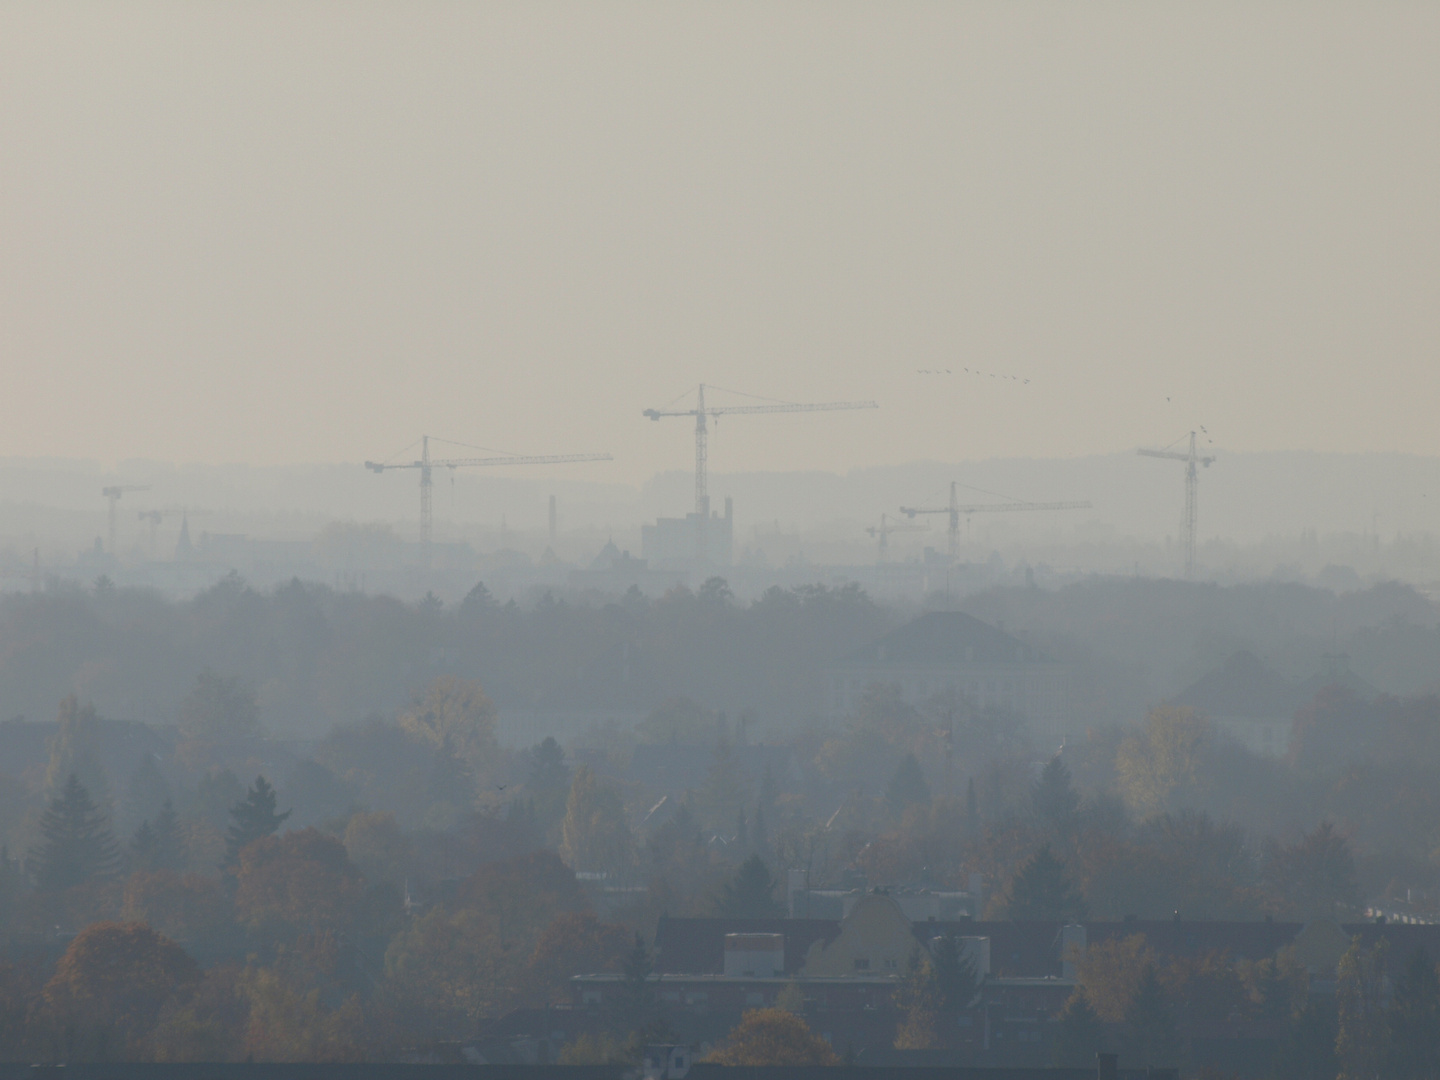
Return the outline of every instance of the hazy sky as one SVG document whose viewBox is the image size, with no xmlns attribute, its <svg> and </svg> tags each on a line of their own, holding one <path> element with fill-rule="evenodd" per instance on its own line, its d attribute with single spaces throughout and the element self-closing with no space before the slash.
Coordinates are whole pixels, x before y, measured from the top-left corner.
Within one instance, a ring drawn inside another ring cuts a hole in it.
<svg viewBox="0 0 1440 1080">
<path fill-rule="evenodd" d="M 616 463 L 576 468 L 585 478 L 631 480 L 688 463 L 692 442 L 686 423 L 640 417 L 700 381 L 782 399 L 878 398 L 882 412 L 723 420 L 711 446 L 716 470 L 828 468 L 999 455 L 1077 455 L 1166 442 L 1203 423 L 1223 448 L 1440 451 L 1440 62 L 1440 3 L 1233 4 L 815 3 L 186 3 L 7 4 L 0 8 L 0 351 L 5 371 L 0 453 L 223 462 L 350 461 L 387 455 L 423 433 L 525 452 L 613 451 Z M 963 366 L 1018 379 L 964 376 Z"/>
</svg>

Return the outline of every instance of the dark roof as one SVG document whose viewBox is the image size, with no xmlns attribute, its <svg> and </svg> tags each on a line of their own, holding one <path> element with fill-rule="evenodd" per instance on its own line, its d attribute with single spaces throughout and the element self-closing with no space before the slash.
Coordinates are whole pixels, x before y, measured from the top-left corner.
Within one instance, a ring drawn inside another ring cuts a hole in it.
<svg viewBox="0 0 1440 1080">
<path fill-rule="evenodd" d="M 847 657 L 846 661 L 853 664 L 907 666 L 953 666 L 966 663 L 999 663 L 1050 662 L 1050 658 L 1026 643 L 968 614 L 961 612 L 930 612 L 891 632 Z"/>
<path fill-rule="evenodd" d="M 838 935 L 840 924 L 836 920 L 771 918 L 742 919 L 730 918 L 678 918 L 662 917 L 657 925 L 655 970 L 662 974 L 721 974 L 724 969 L 724 937 L 732 933 L 776 933 L 785 935 L 785 972 L 792 975 L 799 970 L 811 945 L 818 940 L 828 942 Z"/>
<path fill-rule="evenodd" d="M 1290 717 L 1304 700 L 1298 687 L 1268 667 L 1256 656 L 1247 650 L 1239 650 L 1218 669 L 1207 674 L 1185 689 L 1171 701 L 1173 705 L 1190 707 L 1211 716 L 1269 718 Z"/>
</svg>

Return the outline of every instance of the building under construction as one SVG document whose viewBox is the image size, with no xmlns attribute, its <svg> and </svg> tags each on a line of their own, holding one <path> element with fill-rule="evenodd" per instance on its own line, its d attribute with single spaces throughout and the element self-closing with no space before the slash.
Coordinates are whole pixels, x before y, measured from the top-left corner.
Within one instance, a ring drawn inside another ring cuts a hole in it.
<svg viewBox="0 0 1440 1080">
<path fill-rule="evenodd" d="M 733 501 L 726 496 L 724 515 L 711 511 L 708 518 L 697 512 L 688 514 L 682 518 L 660 518 L 652 525 L 642 525 L 642 557 L 658 569 L 679 569 L 695 567 L 702 552 L 705 566 L 725 567 L 731 565 L 733 550 Z"/>
</svg>

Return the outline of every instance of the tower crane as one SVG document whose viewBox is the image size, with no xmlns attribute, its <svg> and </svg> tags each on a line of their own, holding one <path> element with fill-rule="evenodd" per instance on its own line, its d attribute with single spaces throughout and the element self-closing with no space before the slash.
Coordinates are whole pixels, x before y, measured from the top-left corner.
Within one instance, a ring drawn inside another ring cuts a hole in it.
<svg viewBox="0 0 1440 1080">
<path fill-rule="evenodd" d="M 699 384 L 695 408 L 689 409 L 645 409 L 643 415 L 656 422 L 663 417 L 695 417 L 695 490 L 697 525 L 697 559 L 702 566 L 708 559 L 707 531 L 710 512 L 708 489 L 708 418 L 729 415 L 790 413 L 871 409 L 880 407 L 876 401 L 801 403 L 780 401 L 758 405 L 739 405 L 707 406 L 705 398 L 706 384 Z"/>
<path fill-rule="evenodd" d="M 108 531 L 109 551 L 112 558 L 118 558 L 118 553 L 116 549 L 117 539 L 117 503 L 125 492 L 144 491 L 149 489 L 151 485 L 113 485 L 102 488 L 102 496 L 108 500 Z"/>
<path fill-rule="evenodd" d="M 960 516 L 964 515 L 967 521 L 972 514 L 979 513 L 1090 509 L 1093 505 L 1088 501 L 1035 502 L 1015 502 L 980 504 L 959 504 L 957 496 L 957 483 L 952 481 L 950 485 L 950 496 L 948 505 L 939 507 L 901 507 L 900 511 L 913 520 L 917 515 L 940 514 L 948 515 L 949 556 L 952 563 L 956 560 L 958 552 Z"/>
<path fill-rule="evenodd" d="M 419 469 L 420 503 L 420 531 L 423 561 L 429 566 L 433 526 L 432 503 L 433 470 L 437 468 L 488 467 L 512 465 L 539 465 L 614 460 L 610 453 L 590 454 L 537 455 L 499 454 L 485 457 L 431 458 L 429 448 L 430 436 L 421 436 L 421 456 L 418 460 L 394 463 L 365 461 L 365 467 L 378 474 L 388 470 L 403 469 Z"/>
<path fill-rule="evenodd" d="M 888 553 L 888 535 L 898 532 L 928 531 L 928 525 L 916 523 L 893 523 L 888 521 L 886 513 L 882 513 L 879 526 L 870 526 L 865 530 L 869 535 L 878 539 L 878 561 L 884 562 Z"/>
<path fill-rule="evenodd" d="M 1181 528 L 1185 560 L 1185 575 L 1188 580 L 1194 578 L 1197 522 L 1198 465 L 1208 467 L 1216 458 L 1197 453 L 1197 435 L 1195 431 L 1190 431 L 1188 452 L 1165 449 L 1139 448 L 1137 455 L 1186 462 L 1185 483 L 1185 502 Z"/>
</svg>

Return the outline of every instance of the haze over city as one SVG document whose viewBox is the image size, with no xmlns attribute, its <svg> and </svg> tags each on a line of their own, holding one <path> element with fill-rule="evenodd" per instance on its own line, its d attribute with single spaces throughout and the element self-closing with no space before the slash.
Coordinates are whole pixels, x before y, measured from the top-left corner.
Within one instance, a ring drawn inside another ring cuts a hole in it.
<svg viewBox="0 0 1440 1080">
<path fill-rule="evenodd" d="M 1420 1080 L 1440 1074 L 1440 308 L 1440 7 L 1417 3 L 393 3 L 135 3 L 0 6 L 0 830 L 0 1080 L 59 1065 L 78 1080 L 290 1080 L 323 1063 L 338 1080 L 888 1080 L 936 1073 L 963 1080 Z"/>
</svg>

